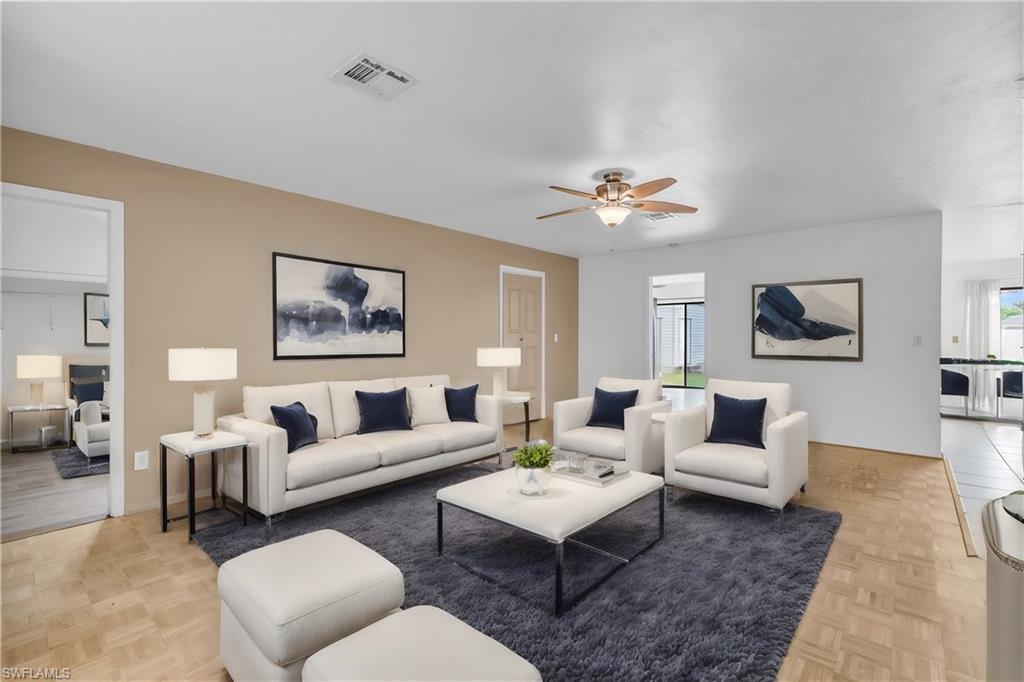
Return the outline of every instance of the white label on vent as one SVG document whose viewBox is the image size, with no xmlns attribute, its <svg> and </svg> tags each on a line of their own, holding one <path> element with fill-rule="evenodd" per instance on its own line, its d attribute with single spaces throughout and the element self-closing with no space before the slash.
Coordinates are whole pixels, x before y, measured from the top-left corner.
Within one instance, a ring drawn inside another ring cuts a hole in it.
<svg viewBox="0 0 1024 682">
<path fill-rule="evenodd" d="M 336 71 L 330 77 L 332 81 L 348 85 L 386 102 L 418 82 L 416 78 L 405 72 L 364 52 L 359 54 Z"/>
</svg>

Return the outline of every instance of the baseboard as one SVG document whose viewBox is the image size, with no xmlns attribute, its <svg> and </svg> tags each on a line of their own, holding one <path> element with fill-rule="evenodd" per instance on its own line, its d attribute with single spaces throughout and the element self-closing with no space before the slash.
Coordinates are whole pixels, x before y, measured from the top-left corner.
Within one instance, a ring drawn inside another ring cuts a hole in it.
<svg viewBox="0 0 1024 682">
<path fill-rule="evenodd" d="M 902 452 L 898 451 L 864 447 L 845 444 L 824 442 L 820 441 L 809 441 L 810 444 L 814 444 L 835 447 L 840 447 L 868 452 L 920 458 L 933 460 L 936 459 L 942 459 L 941 453 L 933 455 L 929 455 L 917 453 Z"/>
<path fill-rule="evenodd" d="M 126 506 L 125 513 L 130 514 L 139 513 L 156 509 L 160 509 L 161 504 L 160 497 L 156 497 Z M 187 502 L 187 492 L 168 496 L 168 504 L 175 504 Z M 211 492 L 210 488 L 196 489 L 196 499 L 209 498 Z"/>
<path fill-rule="evenodd" d="M 965 550 L 968 557 L 979 557 L 978 553 L 974 544 L 972 535 L 956 482 L 955 476 L 947 458 L 943 457 L 943 461 L 949 487 L 953 500 Z"/>
</svg>

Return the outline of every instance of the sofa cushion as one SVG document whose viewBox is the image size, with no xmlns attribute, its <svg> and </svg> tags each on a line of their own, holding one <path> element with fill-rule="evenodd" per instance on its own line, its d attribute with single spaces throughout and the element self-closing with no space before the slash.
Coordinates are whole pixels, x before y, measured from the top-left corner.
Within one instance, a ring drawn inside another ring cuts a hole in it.
<svg viewBox="0 0 1024 682">
<path fill-rule="evenodd" d="M 400 377 L 393 379 L 395 388 L 407 387 L 405 388 L 440 386 L 450 386 L 451 382 L 448 375 L 424 375 L 422 376 Z"/>
<path fill-rule="evenodd" d="M 496 438 L 496 431 L 494 427 L 484 424 L 473 422 L 450 422 L 446 423 L 422 425 L 415 427 L 415 431 L 427 433 L 439 437 L 442 442 L 444 452 L 451 452 L 494 442 Z"/>
<path fill-rule="evenodd" d="M 618 392 L 606 391 L 600 388 L 595 388 L 594 396 L 590 418 L 586 425 L 588 426 L 624 429 L 624 410 L 635 406 L 638 395 L 638 389 Z"/>
<path fill-rule="evenodd" d="M 706 419 L 706 428 L 709 433 L 713 423 L 714 413 L 714 395 L 720 393 L 737 398 L 748 399 L 767 398 L 762 435 L 762 441 L 766 438 L 767 428 L 771 423 L 788 415 L 790 411 L 791 399 L 791 386 L 785 383 L 754 382 L 714 379 L 708 379 L 705 391 Z"/>
<path fill-rule="evenodd" d="M 409 412 L 407 389 L 402 388 L 393 391 L 383 392 L 365 392 L 357 390 L 355 393 L 360 413 L 360 423 L 357 433 L 362 434 L 382 431 L 403 430 L 408 430 L 412 428 Z"/>
<path fill-rule="evenodd" d="M 401 606 L 404 600 L 404 580 L 398 568 L 373 550 L 334 530 L 320 530 L 250 551 L 224 563 L 219 570 L 218 587 L 221 599 L 267 659 L 280 666 L 302 659 L 330 644 L 378 620 Z"/>
<path fill-rule="evenodd" d="M 764 449 L 762 435 L 766 402 L 766 398 L 752 399 L 738 399 L 717 392 L 713 397 L 715 414 L 711 429 L 706 440 L 712 443 L 727 443 Z"/>
<path fill-rule="evenodd" d="M 393 614 L 327 647 L 308 659 L 302 670 L 302 682 L 380 681 L 429 679 L 434 680 L 471 680 L 479 682 L 539 682 L 542 676 L 532 664 L 500 643 L 444 611 L 433 606 L 419 605 Z"/>
<path fill-rule="evenodd" d="M 329 393 L 334 425 L 333 437 L 339 438 L 346 435 L 356 433 L 359 426 L 359 411 L 355 393 L 356 389 L 367 392 L 384 392 L 394 390 L 396 386 L 393 378 L 353 381 L 336 381 L 328 383 Z"/>
<path fill-rule="evenodd" d="M 109 441 L 110 437 L 110 422 L 102 422 L 86 426 L 86 431 L 89 442 Z"/>
<path fill-rule="evenodd" d="M 348 441 L 344 439 L 327 439 L 314 445 L 297 450 L 289 455 L 286 473 L 286 489 L 293 490 L 378 468 L 381 462 L 380 452 L 368 445 Z"/>
<path fill-rule="evenodd" d="M 768 487 L 768 472 L 766 451 L 762 449 L 730 444 L 704 443 L 675 454 L 674 461 L 675 470 L 682 473 L 704 476 L 764 488 Z"/>
<path fill-rule="evenodd" d="M 286 405 L 296 402 L 302 402 L 309 414 L 316 416 L 318 421 L 317 434 L 320 439 L 335 437 L 335 428 L 332 415 L 332 402 L 326 381 L 312 383 L 274 386 L 244 386 L 243 391 L 243 411 L 247 419 L 273 425 L 275 423 L 270 409 L 271 405 Z"/>
<path fill-rule="evenodd" d="M 412 427 L 428 424 L 442 424 L 450 422 L 445 399 L 445 388 L 439 385 L 430 387 L 411 387 L 407 389 L 409 398 Z"/>
<path fill-rule="evenodd" d="M 301 402 L 295 402 L 290 405 L 284 406 L 272 405 L 271 410 L 275 423 L 286 431 L 287 439 L 287 452 L 291 453 L 301 448 L 318 442 L 317 431 L 318 420 L 314 415 L 310 415 Z"/>
<path fill-rule="evenodd" d="M 586 426 L 562 432 L 558 437 L 557 446 L 561 449 L 583 453 L 601 458 L 621 460 L 625 460 L 625 431 L 618 429 Z"/>
<path fill-rule="evenodd" d="M 414 430 L 399 430 L 397 431 L 384 431 L 366 434 L 359 434 L 349 435 L 339 440 L 343 442 L 353 442 L 369 446 L 380 454 L 382 466 L 386 466 L 440 454 L 443 450 L 443 444 L 441 438 L 432 434 Z"/>
<path fill-rule="evenodd" d="M 640 380 L 608 377 L 601 377 L 596 387 L 606 391 L 619 392 L 630 390 L 638 390 L 636 405 L 642 405 L 660 401 L 662 397 L 662 385 L 659 379 Z"/>
<path fill-rule="evenodd" d="M 476 409 L 476 398 L 479 387 L 478 383 L 474 385 L 462 388 L 456 388 L 446 387 L 444 390 L 447 409 L 450 420 L 457 422 L 477 422 Z"/>
</svg>

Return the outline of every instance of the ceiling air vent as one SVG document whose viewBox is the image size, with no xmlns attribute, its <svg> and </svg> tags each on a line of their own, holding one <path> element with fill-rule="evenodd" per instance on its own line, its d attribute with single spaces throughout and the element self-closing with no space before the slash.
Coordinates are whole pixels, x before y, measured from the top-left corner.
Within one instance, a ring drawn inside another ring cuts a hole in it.
<svg viewBox="0 0 1024 682">
<path fill-rule="evenodd" d="M 675 219 L 678 214 L 662 212 L 650 212 L 643 215 L 650 221 L 655 223 Z"/>
<path fill-rule="evenodd" d="M 387 101 L 419 82 L 412 75 L 366 53 L 361 52 L 331 75 L 330 79 L 335 82 L 348 85 L 381 101 Z"/>
</svg>

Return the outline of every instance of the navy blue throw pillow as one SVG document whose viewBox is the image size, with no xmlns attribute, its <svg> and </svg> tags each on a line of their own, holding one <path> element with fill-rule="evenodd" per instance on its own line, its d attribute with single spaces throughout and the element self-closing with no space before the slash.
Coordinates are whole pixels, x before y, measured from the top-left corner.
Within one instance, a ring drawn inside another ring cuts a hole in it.
<svg viewBox="0 0 1024 682">
<path fill-rule="evenodd" d="M 319 442 L 317 433 L 318 421 L 316 417 L 308 413 L 302 402 L 295 402 L 287 406 L 271 406 L 271 412 L 277 426 L 284 429 L 287 435 L 287 450 L 289 454 L 297 449 Z"/>
<path fill-rule="evenodd" d="M 445 387 L 444 392 L 449 419 L 453 422 L 478 422 L 475 410 L 478 384 L 462 388 L 455 388 Z"/>
<path fill-rule="evenodd" d="M 104 390 L 102 381 L 93 381 L 91 382 L 74 384 L 74 396 L 79 405 L 86 402 L 93 401 L 102 401 Z"/>
<path fill-rule="evenodd" d="M 408 408 L 406 387 L 397 390 L 388 392 L 373 392 L 355 391 L 360 417 L 358 433 L 362 434 L 382 431 L 401 430 L 412 430 Z"/>
<path fill-rule="evenodd" d="M 638 395 L 638 390 L 616 392 L 606 391 L 595 387 L 593 406 L 591 416 L 586 426 L 610 428 L 624 430 L 624 410 L 635 406 Z"/>
<path fill-rule="evenodd" d="M 762 436 L 767 399 L 741 399 L 719 394 L 714 394 L 714 415 L 711 430 L 705 442 L 714 443 L 724 443 L 765 449 Z"/>
</svg>

